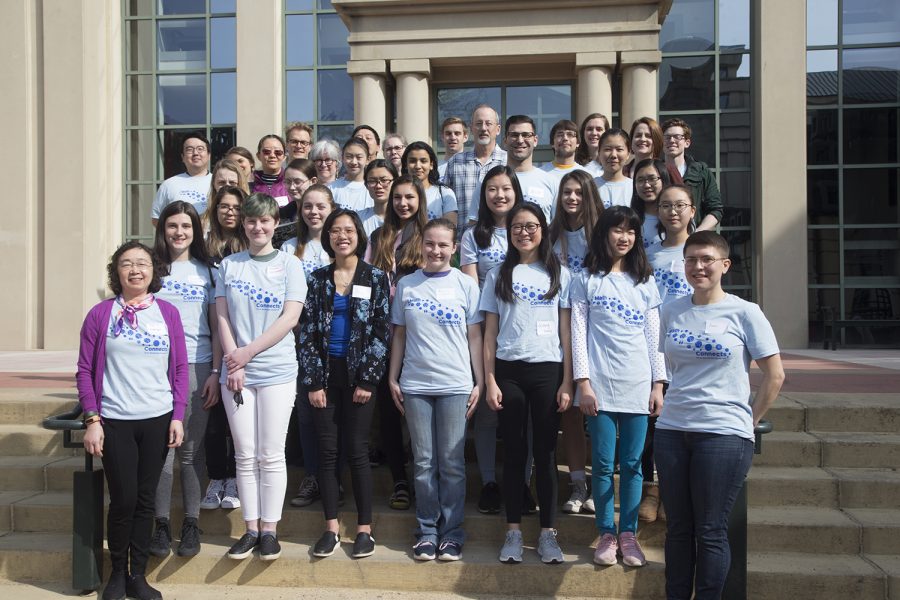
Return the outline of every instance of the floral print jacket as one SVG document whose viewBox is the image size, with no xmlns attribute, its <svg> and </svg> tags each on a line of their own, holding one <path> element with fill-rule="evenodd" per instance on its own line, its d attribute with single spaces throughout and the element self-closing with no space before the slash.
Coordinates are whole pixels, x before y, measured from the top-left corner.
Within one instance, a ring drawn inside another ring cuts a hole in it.
<svg viewBox="0 0 900 600">
<path fill-rule="evenodd" d="M 389 325 L 389 294 L 388 277 L 384 272 L 360 260 L 356 268 L 351 285 L 350 314 L 351 322 L 350 335 L 346 358 L 348 371 L 345 375 L 349 386 L 363 388 L 371 391 L 376 388 L 386 369 L 387 364 Z M 299 324 L 298 355 L 303 381 L 308 391 L 317 391 L 325 388 L 329 379 L 328 345 L 332 326 L 334 297 L 335 293 L 334 264 L 314 270 L 308 277 L 308 293 Z"/>
</svg>

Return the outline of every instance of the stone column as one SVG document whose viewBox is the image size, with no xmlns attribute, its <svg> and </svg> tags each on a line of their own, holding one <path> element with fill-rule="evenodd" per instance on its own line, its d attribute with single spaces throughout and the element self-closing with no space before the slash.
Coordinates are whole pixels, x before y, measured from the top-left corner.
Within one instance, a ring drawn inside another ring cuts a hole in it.
<svg viewBox="0 0 900 600">
<path fill-rule="evenodd" d="M 353 78 L 354 92 L 354 121 L 356 125 L 364 124 L 371 125 L 382 137 L 386 132 L 387 107 L 386 88 L 386 74 L 387 70 L 386 61 L 382 60 L 351 60 L 347 66 L 347 72 Z"/>
<path fill-rule="evenodd" d="M 580 125 L 589 113 L 600 113 L 610 118 L 612 113 L 612 75 L 617 62 L 615 52 L 576 53 L 577 88 L 576 105 L 576 122 Z"/>
<path fill-rule="evenodd" d="M 778 7 L 766 2 L 753 2 L 751 10 L 753 25 L 751 72 L 754 98 L 752 125 L 754 268 L 755 297 L 773 326 L 781 348 L 806 348 L 808 344 L 807 196 L 805 171 L 806 167 L 806 51 L 803 25 L 806 21 L 806 2 L 778 3 Z"/>
<path fill-rule="evenodd" d="M 236 0 L 236 45 L 238 49 L 236 61 L 236 107 L 237 143 L 255 152 L 260 138 L 265 135 L 275 133 L 283 136 L 284 114 L 283 16 L 280 2 L 258 2 L 254 0 Z"/>
<path fill-rule="evenodd" d="M 425 141 L 431 144 L 430 129 L 430 100 L 429 79 L 431 75 L 430 59 L 411 59 L 409 60 L 392 60 L 390 66 L 397 83 L 397 131 L 406 138 L 408 142 L 417 141 Z"/>
<path fill-rule="evenodd" d="M 661 61 L 661 53 L 657 51 L 622 51 L 620 55 L 620 63 L 623 69 L 622 86 L 622 107 L 620 117 L 620 126 L 628 131 L 635 119 L 645 116 L 656 118 L 658 110 L 658 85 L 657 76 L 658 66 Z"/>
</svg>

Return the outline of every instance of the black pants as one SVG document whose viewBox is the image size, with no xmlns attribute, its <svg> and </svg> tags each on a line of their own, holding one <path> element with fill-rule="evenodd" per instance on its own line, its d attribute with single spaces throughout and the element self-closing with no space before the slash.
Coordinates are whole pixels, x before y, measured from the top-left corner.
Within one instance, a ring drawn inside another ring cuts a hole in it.
<svg viewBox="0 0 900 600">
<path fill-rule="evenodd" d="M 557 411 L 556 394 L 562 380 L 562 364 L 553 362 L 531 363 L 520 361 L 509 362 L 497 359 L 495 368 L 497 383 L 502 393 L 502 409 L 498 414 L 498 423 L 504 443 L 503 497 L 506 509 L 507 523 L 520 523 L 525 482 L 524 470 L 528 454 L 528 426 L 530 417 L 533 433 L 533 453 L 541 527 L 548 528 L 554 526 L 558 492 L 557 471 L 555 453 L 559 428 L 560 415 Z"/>
<path fill-rule="evenodd" d="M 653 441 L 657 417 L 648 417 L 647 432 L 641 462 L 643 481 L 647 483 L 655 481 L 654 480 Z"/>
<path fill-rule="evenodd" d="M 325 519 L 336 519 L 338 514 L 338 481 L 336 475 L 338 459 L 338 448 L 340 447 L 350 466 L 352 486 L 357 509 L 359 525 L 367 525 L 372 523 L 372 477 L 368 454 L 370 429 L 376 398 L 374 393 L 366 404 L 357 404 L 352 401 L 354 389 L 346 383 L 346 360 L 331 357 L 329 361 L 329 379 L 326 390 L 326 408 L 314 408 L 314 420 L 319 446 L 319 483 Z"/>
<path fill-rule="evenodd" d="M 404 418 L 397 409 L 390 394 L 388 383 L 388 375 L 386 371 L 377 388 L 378 418 L 379 436 L 381 448 L 385 454 L 386 461 L 391 472 L 393 482 L 408 481 L 405 466 L 406 458 L 403 440 L 403 426 Z M 391 359 L 388 355 L 387 362 Z"/>
<path fill-rule="evenodd" d="M 231 441 L 228 423 L 223 404 L 226 400 L 223 398 L 210 409 L 205 438 L 205 450 L 207 471 L 210 479 L 224 479 L 236 477 L 236 473 L 233 443 Z"/>
<path fill-rule="evenodd" d="M 107 520 L 107 537 L 113 571 L 127 571 L 130 549 L 130 572 L 135 575 L 145 574 L 149 548 L 153 528 L 155 495 L 167 451 L 167 436 L 172 414 L 168 413 L 155 418 L 139 420 L 121 420 L 105 419 L 103 423 L 104 441 L 102 462 L 105 471 L 110 499 Z"/>
</svg>

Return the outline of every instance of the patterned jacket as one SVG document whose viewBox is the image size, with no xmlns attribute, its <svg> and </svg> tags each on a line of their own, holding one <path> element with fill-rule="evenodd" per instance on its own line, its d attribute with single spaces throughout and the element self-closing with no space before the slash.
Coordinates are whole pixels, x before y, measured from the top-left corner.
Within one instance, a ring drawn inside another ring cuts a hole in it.
<svg viewBox="0 0 900 600">
<path fill-rule="evenodd" d="M 389 311 L 389 292 L 387 275 L 382 271 L 360 260 L 353 277 L 351 289 L 369 288 L 369 299 L 351 296 L 350 305 L 351 329 L 346 359 L 348 372 L 344 375 L 349 385 L 361 387 L 370 391 L 376 388 L 385 371 L 388 351 Z M 308 293 L 299 324 L 298 358 L 303 376 L 303 383 L 309 391 L 317 391 L 325 388 L 329 378 L 328 343 L 331 332 L 335 289 L 334 278 L 334 264 L 314 270 L 308 278 Z"/>
</svg>

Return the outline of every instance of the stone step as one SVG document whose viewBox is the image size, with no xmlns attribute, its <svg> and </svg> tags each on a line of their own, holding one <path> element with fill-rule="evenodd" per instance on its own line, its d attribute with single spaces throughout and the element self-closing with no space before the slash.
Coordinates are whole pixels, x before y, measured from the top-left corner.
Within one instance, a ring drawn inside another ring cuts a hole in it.
<svg viewBox="0 0 900 600">
<path fill-rule="evenodd" d="M 748 476 L 748 502 L 750 506 L 804 506 L 824 508 L 839 508 L 838 480 L 829 472 L 819 467 L 793 467 L 753 466 Z"/>
<path fill-rule="evenodd" d="M 63 448 L 63 438 L 61 433 L 43 429 L 40 425 L 0 424 L 0 456 L 72 456 L 81 450 Z"/>
<path fill-rule="evenodd" d="M 748 547 L 750 551 L 767 552 L 792 552 L 816 554 L 858 554 L 860 550 L 860 529 L 859 520 L 840 510 L 826 508 L 786 506 L 782 507 L 751 507 L 748 511 Z M 900 514 L 892 524 L 900 534 Z"/>
<path fill-rule="evenodd" d="M 834 468 L 830 468 L 829 471 L 835 475 L 839 482 L 839 500 L 841 508 L 897 508 L 900 502 L 900 471 L 892 469 Z"/>
<path fill-rule="evenodd" d="M 862 526 L 862 551 L 867 554 L 883 555 L 892 554 L 900 557 L 900 508 L 852 508 L 845 511 L 847 515 Z"/>
<path fill-rule="evenodd" d="M 753 466 L 796 467 L 821 467 L 821 442 L 817 437 L 805 432 L 775 430 L 763 437 L 760 454 L 753 454 Z"/>
<path fill-rule="evenodd" d="M 77 402 L 77 394 L 74 390 L 56 389 L 51 390 L 5 389 L 0 389 L 0 424 L 25 424 L 38 425 L 48 416 L 60 414 L 69 411 Z"/>
<path fill-rule="evenodd" d="M 578 553 L 566 553 L 566 564 L 554 566 L 541 565 L 535 552 L 527 546 L 523 565 L 507 565 L 497 562 L 497 545 L 470 543 L 465 546 L 462 560 L 455 563 L 418 563 L 411 558 L 410 544 L 379 543 L 374 556 L 356 561 L 349 557 L 351 542 L 343 543 L 334 556 L 319 560 L 310 556 L 310 546 L 285 536 L 281 538 L 282 556 L 276 562 L 264 563 L 255 556 L 244 561 L 232 561 L 223 556 L 231 538 L 207 539 L 199 555 L 188 560 L 171 555 L 162 561 L 151 558 L 148 579 L 166 585 L 205 583 L 208 588 L 229 585 L 275 586 L 280 589 L 338 584 L 343 588 L 374 590 L 381 589 L 426 593 L 454 593 L 466 595 L 533 597 L 594 596 L 602 589 L 604 598 L 656 599 L 664 596 L 664 579 L 661 549 L 647 548 L 648 564 L 644 568 L 598 567 L 591 563 L 592 550 L 588 548 Z M 748 555 L 748 598 L 790 598 L 794 600 L 821 600 L 885 598 L 889 577 L 881 568 L 859 556 L 767 552 Z M 0 576 L 6 580 L 64 582 L 70 578 L 70 538 L 59 534 L 11 534 L 0 537 Z"/>
<path fill-rule="evenodd" d="M 782 394 L 778 401 L 786 400 L 793 401 L 805 408 L 805 425 L 803 429 L 809 431 L 832 431 L 895 432 L 900 431 L 900 393 L 859 394 L 849 393 L 801 393 L 789 392 Z"/>
<path fill-rule="evenodd" d="M 895 468 L 900 465 L 900 434 L 895 432 L 887 433 L 855 432 L 851 431 L 839 432 L 824 432 L 816 431 L 811 434 L 822 441 L 822 465 L 826 467 L 849 468 Z"/>
<path fill-rule="evenodd" d="M 83 468 L 84 460 L 72 457 L 58 456 L 0 456 L 0 489 L 7 490 L 23 490 L 42 491 L 47 489 L 48 483 L 46 479 L 46 469 L 49 465 L 60 462 L 73 461 L 72 464 L 78 464 Z M 69 483 L 67 489 L 71 490 L 71 475 L 68 476 Z"/>
</svg>

